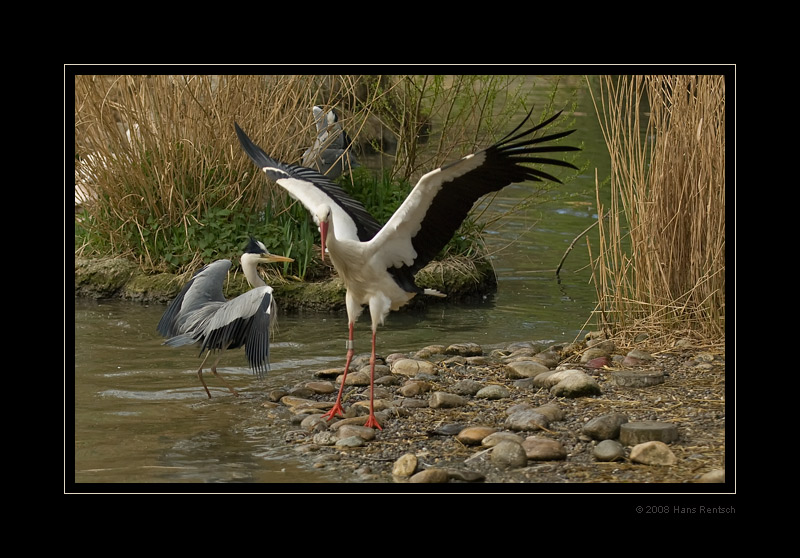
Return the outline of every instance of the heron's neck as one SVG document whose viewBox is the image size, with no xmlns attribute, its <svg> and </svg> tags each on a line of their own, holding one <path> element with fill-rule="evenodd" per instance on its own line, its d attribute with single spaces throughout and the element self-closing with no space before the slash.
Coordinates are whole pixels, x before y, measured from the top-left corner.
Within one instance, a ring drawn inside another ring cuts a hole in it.
<svg viewBox="0 0 800 558">
<path fill-rule="evenodd" d="M 266 284 L 257 272 L 257 262 L 246 254 L 241 257 L 242 268 L 245 276 L 249 284 L 253 288 L 265 286 Z"/>
</svg>

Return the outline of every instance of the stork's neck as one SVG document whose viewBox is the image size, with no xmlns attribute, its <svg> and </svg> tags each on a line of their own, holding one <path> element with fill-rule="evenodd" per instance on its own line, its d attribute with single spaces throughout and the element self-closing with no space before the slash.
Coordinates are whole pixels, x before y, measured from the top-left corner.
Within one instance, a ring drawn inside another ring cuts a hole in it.
<svg viewBox="0 0 800 558">
<path fill-rule="evenodd" d="M 251 254 L 243 254 L 241 258 L 241 263 L 244 274 L 248 282 L 252 288 L 260 287 L 267 285 L 257 272 L 258 257 Z"/>
</svg>

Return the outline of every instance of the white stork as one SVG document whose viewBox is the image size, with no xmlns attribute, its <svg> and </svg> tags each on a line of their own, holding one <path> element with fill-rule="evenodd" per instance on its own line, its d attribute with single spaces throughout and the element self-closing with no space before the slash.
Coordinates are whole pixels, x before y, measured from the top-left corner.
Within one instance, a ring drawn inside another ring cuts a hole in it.
<svg viewBox="0 0 800 558">
<path fill-rule="evenodd" d="M 358 202 L 348 196 L 343 189 L 313 170 L 276 161 L 251 141 L 235 122 L 235 129 L 244 150 L 260 169 L 308 209 L 320 228 L 323 259 L 326 249 L 346 288 L 346 306 L 349 324 L 347 358 L 340 388 L 334 407 L 325 415 L 328 420 L 343 413 L 341 401 L 345 381 L 354 352 L 353 341 L 354 325 L 365 305 L 369 306 L 372 324 L 370 411 L 366 426 L 381 428 L 373 411 L 374 373 L 377 328 L 391 310 L 397 310 L 418 294 L 445 295 L 417 286 L 413 276 L 435 257 L 451 238 L 477 200 L 512 183 L 548 180 L 560 183 L 554 176 L 523 163 L 544 164 L 575 168 L 572 164 L 556 159 L 541 157 L 541 153 L 575 151 L 576 147 L 543 144 L 566 136 L 575 130 L 538 137 L 532 135 L 555 120 L 560 113 L 525 131 L 518 132 L 530 117 L 530 112 L 520 125 L 496 144 L 423 175 L 407 198 L 383 227 Z"/>
<path fill-rule="evenodd" d="M 252 238 L 241 258 L 243 272 L 252 289 L 233 299 L 227 301 L 223 294 L 223 285 L 232 261 L 225 259 L 216 260 L 198 271 L 170 304 L 159 322 L 157 329 L 161 335 L 168 338 L 164 345 L 177 346 L 201 343 L 200 353 L 209 350 L 198 369 L 198 376 L 210 399 L 211 395 L 202 375 L 203 367 L 211 352 L 219 351 L 220 355 L 210 369 L 236 397 L 236 392 L 216 371 L 222 351 L 243 346 L 252 370 L 260 376 L 268 369 L 270 324 L 274 323 L 271 317 L 274 313 L 274 301 L 271 288 L 259 276 L 257 269 L 258 263 L 291 262 L 290 258 L 270 254 L 262 243 Z"/>
</svg>

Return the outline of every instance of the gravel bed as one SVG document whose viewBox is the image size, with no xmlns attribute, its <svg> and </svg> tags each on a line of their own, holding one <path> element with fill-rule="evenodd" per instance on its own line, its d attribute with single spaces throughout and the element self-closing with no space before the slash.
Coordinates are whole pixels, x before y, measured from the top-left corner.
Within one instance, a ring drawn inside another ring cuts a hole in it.
<svg viewBox="0 0 800 558">
<path fill-rule="evenodd" d="M 376 408 L 383 431 L 358 427 L 364 422 L 369 393 L 368 376 L 356 363 L 348 377 L 357 384 L 345 386 L 345 419 L 328 422 L 319 418 L 334 402 L 341 370 L 315 370 L 313 380 L 270 393 L 262 408 L 266 419 L 285 430 L 284 440 L 308 466 L 335 473 L 344 483 L 413 483 L 460 484 L 462 490 L 485 490 L 496 483 L 557 483 L 561 488 L 528 488 L 532 490 L 561 491 L 566 483 L 661 483 L 704 484 L 711 493 L 721 491 L 705 483 L 725 483 L 726 414 L 725 355 L 719 348 L 676 347 L 652 353 L 640 350 L 620 352 L 609 340 L 587 344 L 544 346 L 534 343 L 517 343 L 489 351 L 473 344 L 427 347 L 411 355 L 389 355 L 377 365 Z M 571 390 L 561 387 L 567 377 L 580 386 Z M 360 366 L 369 365 L 363 356 Z"/>
</svg>

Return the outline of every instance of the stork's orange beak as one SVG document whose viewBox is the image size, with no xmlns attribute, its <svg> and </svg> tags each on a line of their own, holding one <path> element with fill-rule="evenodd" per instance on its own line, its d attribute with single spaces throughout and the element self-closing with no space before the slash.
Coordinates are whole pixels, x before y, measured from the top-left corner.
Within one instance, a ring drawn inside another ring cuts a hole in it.
<svg viewBox="0 0 800 558">
<path fill-rule="evenodd" d="M 325 262 L 326 243 L 326 239 L 328 231 L 328 222 L 320 222 L 321 247 L 321 253 L 322 261 Z"/>
</svg>

